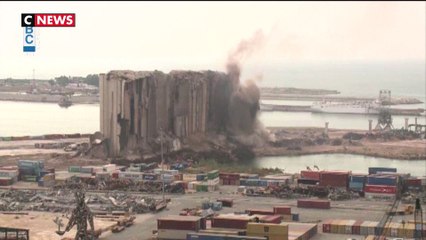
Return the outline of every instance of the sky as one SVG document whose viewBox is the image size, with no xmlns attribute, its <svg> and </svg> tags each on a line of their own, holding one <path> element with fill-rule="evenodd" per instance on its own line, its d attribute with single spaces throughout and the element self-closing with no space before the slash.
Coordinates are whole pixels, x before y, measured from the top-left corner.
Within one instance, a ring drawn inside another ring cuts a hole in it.
<svg viewBox="0 0 426 240">
<path fill-rule="evenodd" d="M 32 78 L 33 68 L 37 79 L 47 79 L 62 75 L 73 76 L 83 76 L 94 73 L 103 73 L 113 70 L 161 70 L 167 72 L 174 69 L 201 70 L 209 69 L 224 71 L 229 53 L 235 49 L 241 40 L 249 38 L 257 31 L 263 31 L 266 41 L 242 64 L 260 72 L 270 66 L 283 67 L 297 63 L 376 62 L 425 62 L 426 1 L 412 2 L 56 2 L 44 1 L 42 2 L 0 2 L 0 78 Z M 23 53 L 23 30 L 21 26 L 21 13 L 76 13 L 76 28 L 37 28 L 37 50 L 34 54 Z"/>
</svg>

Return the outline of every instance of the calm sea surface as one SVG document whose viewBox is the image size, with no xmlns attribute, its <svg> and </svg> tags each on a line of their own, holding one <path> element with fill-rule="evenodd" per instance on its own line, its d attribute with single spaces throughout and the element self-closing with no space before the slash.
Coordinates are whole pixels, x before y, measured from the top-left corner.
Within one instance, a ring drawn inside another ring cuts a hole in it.
<svg viewBox="0 0 426 240">
<path fill-rule="evenodd" d="M 426 160 L 420 160 L 410 161 L 393 159 L 389 159 L 348 154 L 319 154 L 315 155 L 295 156 L 284 156 L 264 157 L 260 158 L 253 162 L 253 165 L 258 167 L 273 168 L 278 167 L 289 173 L 296 173 L 306 169 L 308 165 L 312 170 L 314 165 L 316 165 L 322 170 L 350 170 L 354 173 L 368 173 L 368 167 L 393 167 L 397 168 L 397 171 L 401 173 L 409 173 L 414 176 L 426 176 Z"/>
</svg>

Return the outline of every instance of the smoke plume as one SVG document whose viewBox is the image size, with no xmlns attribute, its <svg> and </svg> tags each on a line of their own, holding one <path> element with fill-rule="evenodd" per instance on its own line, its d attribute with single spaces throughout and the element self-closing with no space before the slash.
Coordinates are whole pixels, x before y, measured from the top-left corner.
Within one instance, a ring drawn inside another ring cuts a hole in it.
<svg viewBox="0 0 426 240">
<path fill-rule="evenodd" d="M 229 115 L 228 129 L 234 136 L 240 142 L 247 145 L 262 145 L 268 134 L 263 126 L 258 120 L 257 115 L 260 108 L 259 99 L 260 101 L 260 91 L 254 80 L 247 80 L 242 83 L 240 79 L 242 68 L 242 62 L 252 55 L 255 51 L 261 47 L 265 40 L 263 33 L 259 30 L 250 39 L 241 41 L 235 50 L 230 53 L 226 66 L 228 75 L 233 84 L 233 88 L 234 90 L 230 98 L 228 111 Z"/>
</svg>

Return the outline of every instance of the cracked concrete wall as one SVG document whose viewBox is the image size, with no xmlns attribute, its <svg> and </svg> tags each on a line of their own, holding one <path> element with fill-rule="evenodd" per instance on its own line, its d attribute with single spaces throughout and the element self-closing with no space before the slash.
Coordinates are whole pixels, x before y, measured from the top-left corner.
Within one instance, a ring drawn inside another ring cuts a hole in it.
<svg viewBox="0 0 426 240">
<path fill-rule="evenodd" d="M 209 71 L 198 72 L 192 71 L 172 71 L 168 74 L 157 71 L 148 72 L 144 71 L 112 71 L 107 74 L 100 74 L 100 97 L 101 131 L 108 140 L 109 152 L 110 156 L 117 156 L 129 150 L 141 150 L 149 148 L 149 143 L 158 137 L 160 127 L 170 136 L 184 138 L 193 134 L 211 131 L 222 131 L 226 129 L 228 114 L 227 109 L 233 86 L 229 78 L 225 73 Z"/>
</svg>

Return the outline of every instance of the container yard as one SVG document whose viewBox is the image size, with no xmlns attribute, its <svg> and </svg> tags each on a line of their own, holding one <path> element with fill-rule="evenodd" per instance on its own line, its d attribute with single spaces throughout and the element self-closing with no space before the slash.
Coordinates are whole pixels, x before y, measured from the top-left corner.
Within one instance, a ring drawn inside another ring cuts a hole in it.
<svg viewBox="0 0 426 240">
<path fill-rule="evenodd" d="M 9 180 L 2 184 L 0 209 L 13 215 L 33 210 L 42 211 L 65 211 L 73 201 L 65 200 L 68 195 L 59 195 L 49 190 L 65 188 L 77 180 L 84 183 L 87 188 L 89 206 L 98 218 L 119 213 L 134 215 L 138 226 L 138 219 L 150 218 L 156 221 L 156 225 L 147 224 L 146 231 L 159 239 L 211 239 L 297 239 L 303 240 L 314 239 L 338 239 L 332 237 L 345 235 L 352 236 L 382 235 L 390 237 L 414 238 L 420 234 L 414 223 L 413 213 L 414 205 L 410 196 L 423 196 L 425 202 L 426 178 L 411 177 L 409 173 L 398 173 L 396 169 L 366 169 L 365 173 L 354 173 L 350 171 L 335 171 L 303 170 L 296 174 L 284 174 L 266 175 L 222 172 L 215 170 L 188 174 L 183 166 L 180 170 L 172 169 L 172 165 L 167 165 L 162 169 L 152 163 L 149 168 L 139 165 L 121 166 L 114 164 L 83 166 L 70 166 L 67 171 L 57 171 L 44 165 L 43 161 L 22 160 L 15 166 L 0 166 L 0 175 Z M 397 198 L 403 200 L 393 212 L 393 219 L 381 227 L 379 221 L 392 210 L 392 204 Z M 134 231 L 131 226 L 125 231 L 118 224 L 113 231 L 105 231 L 102 236 L 106 236 Z M 169 202 L 166 207 L 169 211 L 161 211 L 161 194 L 163 189 Z M 344 200 L 332 200 L 332 194 L 350 196 Z M 370 218 L 365 219 L 364 211 L 369 211 Z M 136 197 L 128 195 L 128 191 L 141 196 Z M 110 191 L 124 192 L 111 196 Z M 146 205 L 138 203 L 142 198 Z M 307 180 L 315 182 L 310 184 Z"/>
</svg>

